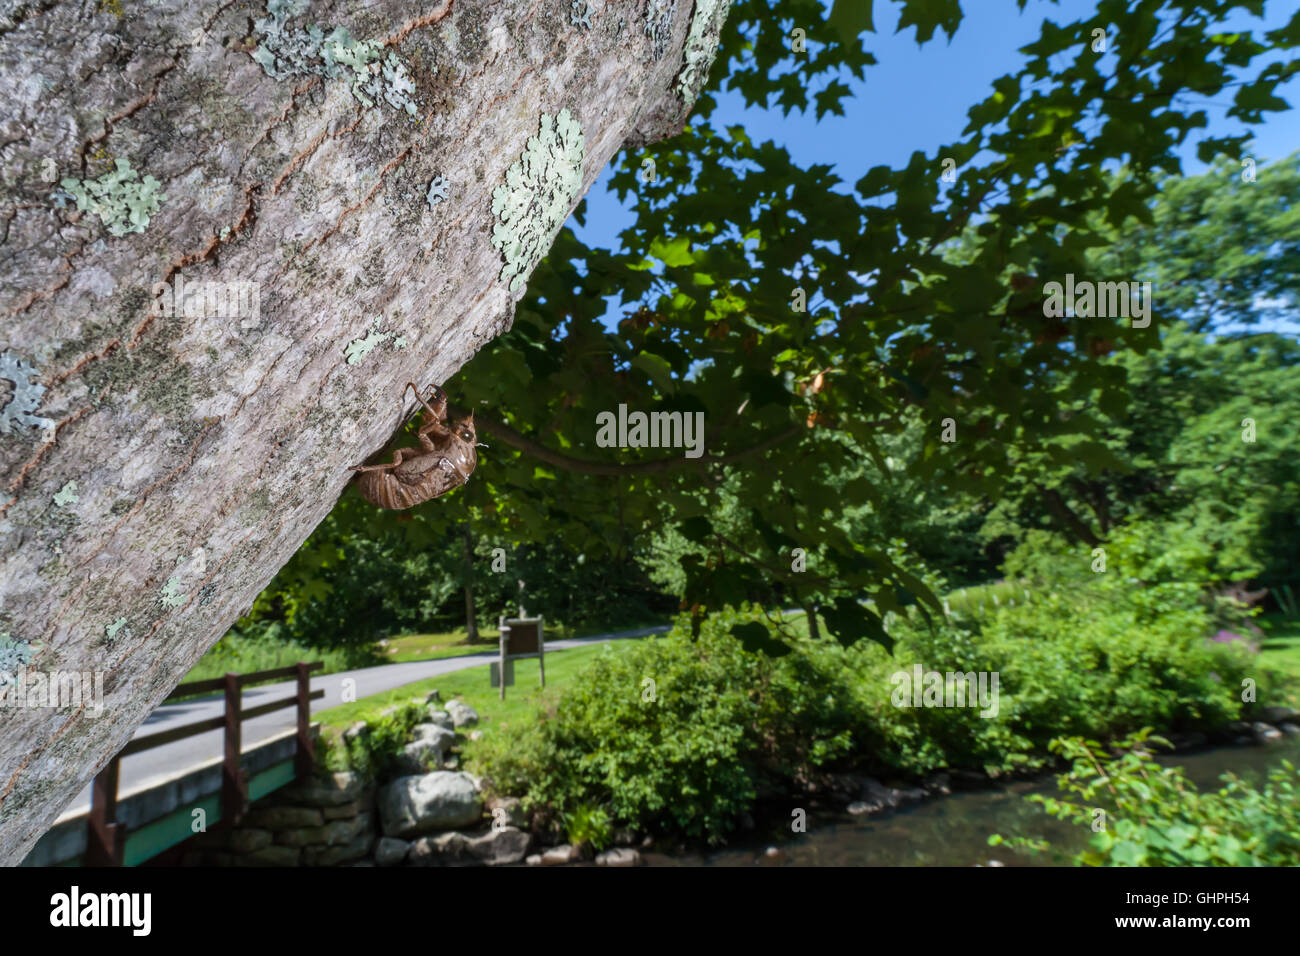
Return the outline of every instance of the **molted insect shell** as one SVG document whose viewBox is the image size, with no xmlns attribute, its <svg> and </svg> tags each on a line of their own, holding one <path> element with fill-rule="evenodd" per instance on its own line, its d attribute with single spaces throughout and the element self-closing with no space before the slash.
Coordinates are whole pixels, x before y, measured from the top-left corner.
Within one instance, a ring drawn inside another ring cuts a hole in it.
<svg viewBox="0 0 1300 956">
<path fill-rule="evenodd" d="M 364 498 L 379 507 L 390 510 L 402 510 L 439 496 L 466 483 L 477 465 L 476 452 L 472 444 L 467 447 L 452 447 L 441 453 L 418 455 L 408 458 L 397 468 L 390 471 L 374 471 L 362 473 L 358 481 L 358 488 Z"/>
<path fill-rule="evenodd" d="M 437 389 L 434 408 L 426 404 L 422 425 L 417 434 L 420 446 L 398 448 L 391 463 L 373 466 L 359 466 L 358 490 L 365 499 L 380 508 L 391 510 L 403 510 L 441 495 L 466 483 L 477 466 L 477 438 L 472 413 L 466 420 L 453 424 L 441 421 L 447 403 L 444 395 Z"/>
</svg>

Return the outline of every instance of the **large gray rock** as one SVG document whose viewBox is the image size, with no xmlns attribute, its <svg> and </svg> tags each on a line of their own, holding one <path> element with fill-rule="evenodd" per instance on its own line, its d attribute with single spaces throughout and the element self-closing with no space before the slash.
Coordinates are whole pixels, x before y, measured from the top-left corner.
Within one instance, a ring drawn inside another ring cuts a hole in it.
<svg viewBox="0 0 1300 956">
<path fill-rule="evenodd" d="M 374 855 L 375 863 L 381 867 L 397 866 L 403 863 L 411 846 L 409 842 L 395 838 L 381 837 L 377 842 L 374 849 Z"/>
<path fill-rule="evenodd" d="M 452 729 L 433 723 L 425 723 L 414 726 L 412 742 L 406 745 L 398 759 L 399 772 L 412 775 L 422 774 L 442 769 L 446 766 L 445 752 L 455 744 L 456 736 Z"/>
<path fill-rule="evenodd" d="M 449 748 L 455 744 L 456 735 L 453 729 L 449 727 L 445 727 L 435 723 L 423 723 L 413 727 L 412 740 L 426 740 L 433 743 L 442 750 Z"/>
<path fill-rule="evenodd" d="M 274 867 L 294 867 L 299 865 L 301 852 L 299 848 L 279 845 L 273 845 L 264 847 L 250 854 L 237 858 L 238 865 Z"/>
<path fill-rule="evenodd" d="M 631 848 L 612 848 L 596 856 L 596 865 L 601 866 L 624 867 L 641 865 L 641 858 L 639 852 Z"/>
<path fill-rule="evenodd" d="M 1300 719 L 1300 712 L 1293 708 L 1286 706 L 1273 705 L 1264 707 L 1260 711 L 1260 717 L 1263 722 L 1275 725 L 1285 722 L 1294 722 Z"/>
<path fill-rule="evenodd" d="M 475 839 L 470 850 L 477 858 L 490 865 L 499 865 L 519 862 L 524 859 L 531 843 L 531 834 L 516 827 L 495 828 Z"/>
<path fill-rule="evenodd" d="M 337 846 L 346 845 L 371 828 L 371 818 L 369 813 L 362 813 L 352 818 L 336 820 L 317 827 L 280 831 L 275 836 L 275 842 L 280 845 L 304 847 L 322 845 Z"/>
<path fill-rule="evenodd" d="M 454 727 L 472 726 L 478 722 L 479 716 L 473 707 L 459 700 L 452 700 L 447 702 L 445 706 L 453 721 Z"/>
<path fill-rule="evenodd" d="M 380 790 L 378 802 L 384 836 L 407 838 L 435 831 L 448 830 L 477 823 L 482 813 L 482 805 L 473 781 L 467 774 L 441 771 L 422 775 L 401 777 Z"/>
<path fill-rule="evenodd" d="M 443 750 L 431 741 L 423 739 L 418 739 L 404 746 L 396 761 L 399 772 L 409 775 L 419 775 L 442 769 L 443 763 Z"/>
<path fill-rule="evenodd" d="M 577 847 L 566 844 L 545 850 L 541 856 L 541 865 L 561 865 L 579 861 L 581 857 L 581 853 Z"/>
<path fill-rule="evenodd" d="M 474 862 L 470 858 L 470 838 L 456 830 L 432 836 L 421 837 L 411 844 L 407 859 L 408 865 L 417 866 L 464 865 Z"/>
<path fill-rule="evenodd" d="M 442 708 L 431 705 L 428 709 L 428 714 L 429 722 L 450 731 L 454 730 L 454 722 L 450 714 Z"/>
<path fill-rule="evenodd" d="M 923 788 L 894 787 L 889 786 L 869 777 L 862 777 L 858 799 L 848 805 L 847 812 L 855 816 L 872 815 L 926 799 L 927 793 Z M 945 782 L 946 787 L 951 785 L 950 780 Z"/>
<path fill-rule="evenodd" d="M 320 811 L 325 821 L 348 819 L 358 816 L 368 807 L 361 799 L 350 803 L 331 807 L 323 807 Z"/>
<path fill-rule="evenodd" d="M 273 841 L 273 834 L 268 830 L 249 828 L 242 828 L 231 831 L 229 839 L 229 849 L 236 853 L 251 853 L 271 845 Z"/>
<path fill-rule="evenodd" d="M 521 862 L 525 857 L 531 840 L 530 834 L 513 826 L 489 831 L 473 837 L 455 831 L 421 838 L 412 844 L 408 858 L 410 864 L 418 866 L 480 864 L 499 865 Z"/>
<path fill-rule="evenodd" d="M 1267 723 L 1261 722 L 1257 722 L 1252 725 L 1252 729 L 1255 740 L 1261 743 L 1271 743 L 1276 741 L 1282 739 L 1284 735 L 1281 731 Z"/>
</svg>

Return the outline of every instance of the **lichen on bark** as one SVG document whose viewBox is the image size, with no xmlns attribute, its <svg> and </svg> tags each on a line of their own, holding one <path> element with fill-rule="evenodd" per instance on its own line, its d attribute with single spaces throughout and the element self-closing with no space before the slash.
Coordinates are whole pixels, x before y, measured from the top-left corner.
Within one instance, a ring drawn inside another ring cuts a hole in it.
<svg viewBox="0 0 1300 956">
<path fill-rule="evenodd" d="M 504 183 L 492 192 L 492 211 L 499 221 L 494 224 L 492 240 L 506 260 L 500 278 L 510 283 L 510 291 L 517 293 L 550 247 L 574 203 L 581 188 L 585 143 L 581 127 L 566 108 L 557 115 L 541 114 L 538 133 L 529 139 L 519 159 L 507 169 Z"/>
<path fill-rule="evenodd" d="M 715 57 L 721 32 L 729 10 L 730 0 L 696 0 L 690 28 L 684 50 L 684 65 L 678 79 L 678 89 L 684 103 L 688 106 L 694 102 L 707 81 L 709 70 Z"/>
<path fill-rule="evenodd" d="M 385 58 L 383 44 L 376 41 L 360 41 L 354 38 L 346 27 L 336 26 L 328 31 L 313 23 L 297 29 L 288 28 L 288 21 L 306 13 L 311 0 L 267 0 L 268 16 L 254 25 L 260 41 L 252 56 L 271 77 L 281 80 L 303 75 L 313 75 L 346 80 L 351 95 L 368 108 L 380 99 L 414 117 L 417 105 L 412 97 L 415 87 L 405 63 L 391 50 Z"/>
</svg>

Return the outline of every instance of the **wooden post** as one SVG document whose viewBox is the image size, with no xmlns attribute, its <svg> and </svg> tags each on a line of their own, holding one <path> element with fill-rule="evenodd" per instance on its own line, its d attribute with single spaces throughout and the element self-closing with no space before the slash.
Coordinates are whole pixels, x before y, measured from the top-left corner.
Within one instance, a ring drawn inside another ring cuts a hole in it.
<svg viewBox="0 0 1300 956">
<path fill-rule="evenodd" d="M 233 826 L 244 813 L 245 794 L 240 762 L 241 752 L 241 726 L 240 722 L 241 694 L 239 674 L 225 673 L 225 704 L 224 747 L 222 798 L 222 817 L 224 826 Z"/>
<path fill-rule="evenodd" d="M 295 758 L 296 773 L 299 779 L 306 779 L 312 774 L 314 766 L 314 748 L 310 733 L 310 680 L 307 663 L 297 662 L 297 750 Z"/>
<path fill-rule="evenodd" d="M 83 861 L 85 866 L 121 866 L 123 862 L 125 838 L 125 827 L 115 821 L 120 758 L 115 755 L 102 771 L 94 778 L 92 792 L 92 805 L 88 821 L 87 846 Z"/>
<path fill-rule="evenodd" d="M 506 658 L 509 629 L 505 622 L 505 617 L 499 617 L 499 698 L 504 701 L 506 694 Z"/>
<path fill-rule="evenodd" d="M 539 662 L 540 683 L 541 687 L 545 688 L 544 653 L 544 621 L 540 614 L 537 620 L 537 646 Z"/>
</svg>

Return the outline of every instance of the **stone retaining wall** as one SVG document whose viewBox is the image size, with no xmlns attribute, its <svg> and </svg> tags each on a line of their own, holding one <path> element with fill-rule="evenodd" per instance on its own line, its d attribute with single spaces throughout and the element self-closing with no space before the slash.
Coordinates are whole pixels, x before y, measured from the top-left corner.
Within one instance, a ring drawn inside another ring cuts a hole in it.
<svg viewBox="0 0 1300 956">
<path fill-rule="evenodd" d="M 236 827 L 218 829 L 196 837 L 182 859 L 183 865 L 222 866 L 336 866 L 354 863 L 370 857 L 377 837 L 375 810 L 375 784 L 356 773 L 339 773 L 283 788 L 255 804 Z"/>
</svg>

